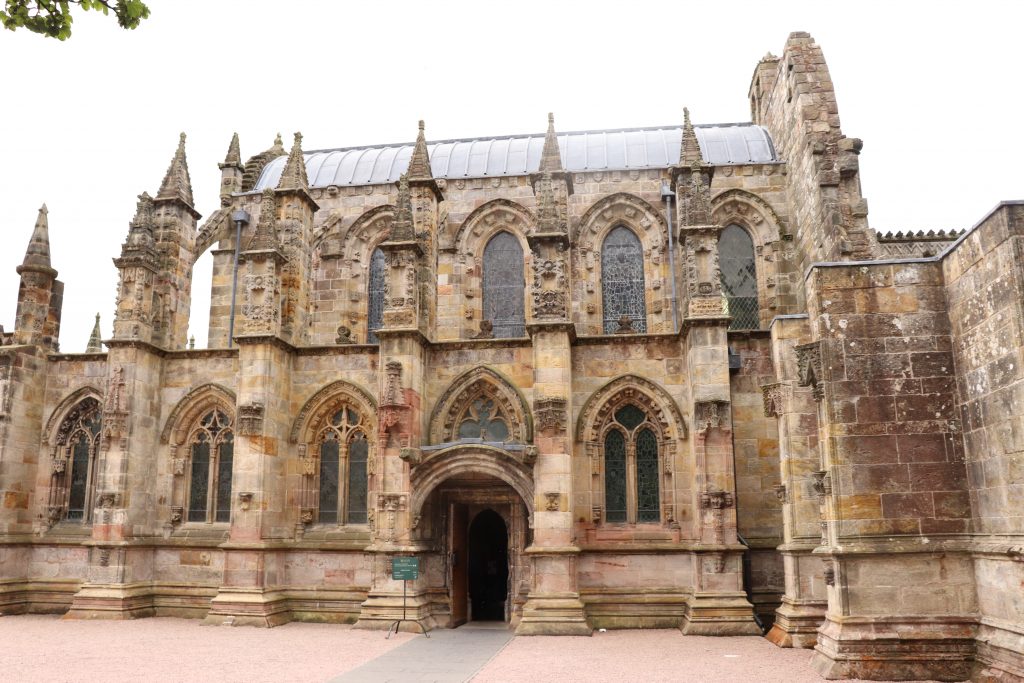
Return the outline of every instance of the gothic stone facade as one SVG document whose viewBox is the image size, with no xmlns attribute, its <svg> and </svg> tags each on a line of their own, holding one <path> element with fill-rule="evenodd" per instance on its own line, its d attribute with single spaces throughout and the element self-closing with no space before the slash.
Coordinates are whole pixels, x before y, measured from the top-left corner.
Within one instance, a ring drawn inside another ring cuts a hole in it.
<svg viewBox="0 0 1024 683">
<path fill-rule="evenodd" d="M 820 49 L 807 34 L 793 33 L 781 54 L 758 63 L 749 89 L 752 124 L 620 131 L 541 136 L 427 144 L 422 127 L 415 145 L 303 154 L 298 134 L 289 153 L 280 143 L 243 163 L 235 137 L 221 166 L 221 207 L 200 225 L 182 141 L 156 197 L 141 195 L 117 265 L 119 291 L 113 337 L 83 354 L 58 351 L 62 286 L 51 263 L 44 207 L 22 266 L 16 328 L 0 340 L 0 613 L 61 612 L 70 618 L 197 617 L 211 622 L 270 626 L 298 618 L 384 628 L 401 612 L 402 583 L 391 578 L 391 557 L 417 556 L 423 571 L 408 586 L 411 612 L 430 628 L 488 616 L 507 619 L 519 634 L 589 634 L 593 628 L 677 627 L 689 634 L 762 634 L 780 646 L 815 647 L 815 667 L 827 677 L 1015 680 L 1024 674 L 1024 309 L 1024 203 L 1005 202 L 965 234 L 874 235 L 859 187 L 860 141 L 841 132 L 834 90 Z M 192 350 L 186 341 L 192 266 L 209 249 L 214 263 L 208 350 Z"/>
</svg>

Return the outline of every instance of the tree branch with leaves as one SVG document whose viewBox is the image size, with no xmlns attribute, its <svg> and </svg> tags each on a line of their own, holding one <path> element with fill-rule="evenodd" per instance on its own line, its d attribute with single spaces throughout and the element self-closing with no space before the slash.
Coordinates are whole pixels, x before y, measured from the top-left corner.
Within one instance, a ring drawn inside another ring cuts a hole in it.
<svg viewBox="0 0 1024 683">
<path fill-rule="evenodd" d="M 14 31 L 21 28 L 60 40 L 65 40 L 70 37 L 73 19 L 70 10 L 71 6 L 77 6 L 85 10 L 97 10 L 108 16 L 112 10 L 121 28 L 130 30 L 137 28 L 143 19 L 149 18 L 150 10 L 142 0 L 4 0 L 4 9 L 0 11 L 0 21 L 6 29 Z"/>
</svg>

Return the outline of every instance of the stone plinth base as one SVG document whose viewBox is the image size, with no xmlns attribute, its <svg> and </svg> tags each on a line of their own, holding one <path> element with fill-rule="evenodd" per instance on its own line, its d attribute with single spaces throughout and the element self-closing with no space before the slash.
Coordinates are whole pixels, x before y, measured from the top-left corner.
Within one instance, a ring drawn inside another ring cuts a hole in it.
<svg viewBox="0 0 1024 683">
<path fill-rule="evenodd" d="M 811 664 L 819 674 L 828 679 L 857 678 L 871 680 L 915 680 L 962 681 L 970 678 L 975 650 L 975 622 L 969 618 L 937 616 L 933 617 L 901 618 L 839 617 L 829 614 L 820 631 Z"/>
<path fill-rule="evenodd" d="M 621 629 L 664 628 L 679 628 L 687 603 L 687 595 L 683 593 L 653 590 L 604 589 L 597 590 L 590 589 L 585 592 L 581 591 L 581 597 L 585 605 L 587 619 L 592 628 Z"/>
<path fill-rule="evenodd" d="M 810 601 L 794 602 L 784 597 L 782 606 L 777 609 L 773 626 L 766 636 L 769 641 L 780 647 L 811 648 L 817 644 L 818 630 L 824 620 L 827 602 Z"/>
<path fill-rule="evenodd" d="M 401 593 L 381 592 L 375 593 L 371 592 L 360 608 L 358 620 L 354 623 L 354 628 L 372 630 L 386 630 L 403 617 L 403 597 Z M 404 621 L 400 625 L 400 630 L 419 633 L 421 629 L 411 622 L 416 619 L 427 631 L 438 627 L 430 611 L 430 602 L 424 594 L 418 593 L 405 596 Z"/>
<path fill-rule="evenodd" d="M 269 627 L 280 625 L 291 621 L 291 613 L 286 596 L 278 591 L 267 591 L 256 589 L 239 589 L 222 587 L 211 602 L 210 609 L 202 623 L 210 625 L 223 625 Z"/>
<path fill-rule="evenodd" d="M 984 683 L 1019 683 L 1024 680 L 1024 625 L 983 618 L 978 630 L 976 645 L 977 649 L 976 656 L 975 672 L 972 680 Z"/>
<path fill-rule="evenodd" d="M 576 593 L 529 595 L 523 609 L 522 617 L 516 629 L 516 635 L 563 635 L 592 636 L 592 629 L 588 624 L 585 616 L 583 604 Z"/>
<path fill-rule="evenodd" d="M 74 596 L 70 607 L 63 619 L 98 619 L 121 620 L 155 616 L 151 587 L 147 585 L 95 585 L 85 584 Z"/>
<path fill-rule="evenodd" d="M 691 635 L 724 636 L 741 635 L 762 635 L 762 631 L 754 619 L 752 606 L 743 592 L 724 592 L 720 593 L 698 593 L 692 596 L 686 608 L 680 628 L 684 634 Z"/>
</svg>

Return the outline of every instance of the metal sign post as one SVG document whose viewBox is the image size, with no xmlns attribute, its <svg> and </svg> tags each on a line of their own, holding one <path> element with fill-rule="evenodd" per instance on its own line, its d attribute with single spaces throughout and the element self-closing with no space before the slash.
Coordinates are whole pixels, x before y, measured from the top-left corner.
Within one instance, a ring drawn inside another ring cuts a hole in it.
<svg viewBox="0 0 1024 683">
<path fill-rule="evenodd" d="M 397 633 L 401 622 L 408 621 L 416 623 L 420 628 L 425 637 L 430 638 L 423 624 L 417 619 L 407 619 L 407 589 L 408 581 L 417 579 L 419 571 L 419 557 L 395 557 L 391 559 L 392 565 L 392 579 L 403 581 L 403 610 L 402 617 L 389 626 L 386 639 L 389 639 L 392 632 Z"/>
</svg>

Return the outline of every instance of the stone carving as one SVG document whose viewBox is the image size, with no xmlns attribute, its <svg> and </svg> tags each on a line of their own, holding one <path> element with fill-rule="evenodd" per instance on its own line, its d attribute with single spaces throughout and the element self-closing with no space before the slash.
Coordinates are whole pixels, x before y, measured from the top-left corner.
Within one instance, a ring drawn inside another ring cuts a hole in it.
<svg viewBox="0 0 1024 683">
<path fill-rule="evenodd" d="M 618 319 L 617 323 L 618 327 L 613 334 L 634 334 L 637 332 L 633 327 L 633 319 L 629 316 L 624 314 Z"/>
<path fill-rule="evenodd" d="M 714 489 L 710 489 L 701 493 L 700 499 L 701 507 L 705 509 L 722 510 L 733 506 L 734 500 L 731 492 Z"/>
<path fill-rule="evenodd" d="M 175 525 L 180 524 L 184 518 L 184 506 L 170 506 L 170 524 Z"/>
<path fill-rule="evenodd" d="M 780 503 L 785 503 L 789 502 L 788 499 L 787 486 L 784 484 L 777 484 L 772 487 Z"/>
<path fill-rule="evenodd" d="M 603 510 L 600 505 L 596 505 L 591 507 L 591 522 L 594 524 L 600 524 L 603 516 Z"/>
<path fill-rule="evenodd" d="M 786 405 L 788 398 L 788 384 L 780 382 L 761 385 L 764 414 L 765 417 L 781 417 L 786 410 Z"/>
<path fill-rule="evenodd" d="M 568 418 L 566 399 L 561 397 L 545 397 L 534 400 L 534 414 L 537 430 L 541 432 L 561 433 L 566 430 Z"/>
<path fill-rule="evenodd" d="M 419 465 L 422 460 L 422 452 L 419 448 L 407 447 L 400 448 L 399 457 L 411 466 Z"/>
<path fill-rule="evenodd" d="M 105 491 L 100 493 L 97 499 L 98 505 L 101 509 L 109 510 L 117 507 L 120 500 L 120 494 L 112 491 Z"/>
<path fill-rule="evenodd" d="M 397 521 L 397 512 L 406 510 L 408 501 L 407 495 L 395 493 L 383 493 L 378 496 L 377 503 L 378 508 L 384 516 L 385 524 L 383 531 L 384 540 L 391 542 L 396 541 Z"/>
<path fill-rule="evenodd" d="M 696 401 L 694 408 L 694 430 L 705 434 L 712 429 L 728 429 L 730 420 L 728 413 L 728 402 L 723 400 Z"/>
<path fill-rule="evenodd" d="M 239 406 L 238 411 L 238 434 L 245 436 L 257 436 L 262 434 L 265 408 L 262 402 L 252 402 L 254 403 Z"/>
<path fill-rule="evenodd" d="M 301 449 L 306 444 L 315 441 L 313 431 L 321 423 L 327 412 L 332 411 L 339 402 L 349 402 L 363 414 L 372 415 L 377 412 L 377 403 L 367 391 L 345 380 L 338 380 L 323 387 L 306 401 L 293 422 L 289 437 L 293 443 L 299 443 Z"/>
<path fill-rule="evenodd" d="M 108 567 L 110 563 L 111 549 L 107 547 L 98 548 L 98 562 L 99 566 L 104 567 Z"/>
<path fill-rule="evenodd" d="M 178 476 L 184 476 L 187 459 L 183 457 L 172 457 L 170 461 L 171 462 L 172 474 L 177 477 Z"/>
<path fill-rule="evenodd" d="M 799 386 L 812 388 L 812 395 L 815 401 L 821 401 L 824 396 L 824 388 L 822 368 L 821 342 L 814 342 L 807 344 L 799 345 L 795 347 L 798 369 L 798 382 Z"/>
<path fill-rule="evenodd" d="M 63 505 L 49 505 L 46 509 L 46 522 L 47 528 L 51 528 L 59 522 L 63 518 L 64 510 Z"/>
<path fill-rule="evenodd" d="M 61 475 L 65 472 L 67 463 L 67 454 L 63 455 L 56 453 L 54 453 L 51 458 L 51 471 L 53 475 Z"/>
<path fill-rule="evenodd" d="M 240 505 L 240 509 L 243 511 L 247 511 L 249 510 L 254 496 L 254 492 L 239 492 L 238 497 Z"/>
<path fill-rule="evenodd" d="M 315 515 L 315 510 L 311 507 L 300 508 L 299 519 L 300 523 L 304 526 L 308 526 L 314 523 Z"/>
<path fill-rule="evenodd" d="M 339 345 L 347 345 L 356 343 L 352 336 L 352 332 L 350 328 L 344 325 L 340 325 L 337 329 L 337 335 L 334 342 Z"/>
<path fill-rule="evenodd" d="M 305 476 L 310 477 L 315 476 L 318 472 L 318 462 L 316 458 L 312 457 L 302 457 L 300 460 L 301 473 Z"/>
<path fill-rule="evenodd" d="M 532 466 L 537 460 L 539 453 L 539 448 L 534 445 L 527 445 L 523 451 L 523 462 L 528 466 Z"/>
<path fill-rule="evenodd" d="M 109 445 L 114 439 L 120 439 L 122 451 L 127 448 L 128 414 L 124 392 L 125 383 L 123 366 L 117 366 L 111 375 L 107 383 L 107 389 L 104 401 L 103 414 L 103 428 L 104 440 Z"/>
<path fill-rule="evenodd" d="M 831 478 L 827 471 L 821 470 L 811 472 L 811 487 L 816 496 L 820 499 L 822 499 L 831 494 L 832 487 L 831 484 Z"/>
<path fill-rule="evenodd" d="M 12 401 L 13 388 L 11 381 L 11 366 L 5 363 L 0 366 L 0 421 L 4 421 L 9 420 Z M 0 345 L 4 339 L 2 327 L 0 327 Z"/>
<path fill-rule="evenodd" d="M 705 555 L 706 565 L 708 569 L 711 573 L 719 574 L 724 572 L 726 564 L 726 557 L 725 553 L 716 552 L 718 553 L 709 553 Z"/>
<path fill-rule="evenodd" d="M 827 560 L 823 560 L 824 568 L 823 574 L 825 583 L 826 585 L 831 587 L 835 586 L 836 573 L 833 561 Z"/>
<path fill-rule="evenodd" d="M 548 248 L 559 255 L 544 259 L 535 249 L 532 263 L 533 279 L 531 290 L 534 318 L 542 320 L 567 320 L 566 292 L 568 288 L 567 265 L 565 258 L 561 256 L 562 250 L 561 245 L 552 245 L 548 247 L 537 247 L 542 249 Z"/>
<path fill-rule="evenodd" d="M 545 492 L 544 496 L 546 500 L 545 509 L 550 512 L 555 512 L 560 511 L 561 507 L 560 502 L 561 495 L 557 492 Z"/>
<path fill-rule="evenodd" d="M 473 335 L 473 339 L 494 339 L 493 328 L 493 323 L 489 320 L 484 319 L 479 322 L 479 331 Z"/>
</svg>

